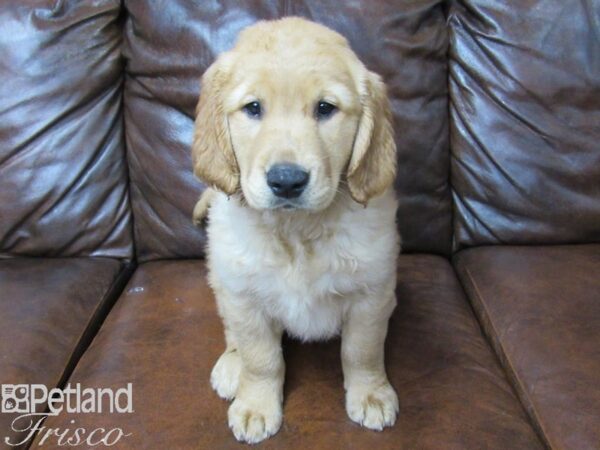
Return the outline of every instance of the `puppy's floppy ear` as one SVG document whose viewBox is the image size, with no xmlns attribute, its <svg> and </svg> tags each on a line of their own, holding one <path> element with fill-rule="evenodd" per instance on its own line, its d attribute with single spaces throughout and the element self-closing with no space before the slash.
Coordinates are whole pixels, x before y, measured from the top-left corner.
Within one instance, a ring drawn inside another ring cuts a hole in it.
<svg viewBox="0 0 600 450">
<path fill-rule="evenodd" d="M 378 75 L 365 69 L 366 75 L 363 79 L 359 89 L 362 106 L 362 112 L 347 172 L 347 181 L 352 198 L 365 206 L 370 198 L 380 195 L 388 189 L 394 181 L 396 172 L 396 146 L 394 140 L 391 111 L 385 85 Z"/>
<path fill-rule="evenodd" d="M 192 148 L 192 154 L 194 173 L 207 184 L 228 194 L 234 194 L 239 189 L 239 170 L 232 145 L 227 118 L 223 106 L 223 90 L 229 75 L 224 59 L 222 56 L 206 70 L 201 81 L 201 92 L 196 111 L 195 130 Z"/>
</svg>

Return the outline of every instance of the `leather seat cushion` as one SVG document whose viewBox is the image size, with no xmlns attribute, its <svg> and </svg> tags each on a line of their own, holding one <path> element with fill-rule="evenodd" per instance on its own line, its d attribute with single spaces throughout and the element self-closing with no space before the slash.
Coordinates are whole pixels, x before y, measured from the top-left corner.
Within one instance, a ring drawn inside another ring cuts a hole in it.
<svg viewBox="0 0 600 450">
<path fill-rule="evenodd" d="M 399 395 L 401 410 L 396 426 L 379 433 L 363 429 L 346 417 L 338 341 L 305 344 L 285 339 L 286 373 L 284 424 L 279 432 L 260 448 L 381 448 L 449 448 L 528 449 L 541 448 L 541 444 L 480 330 L 448 261 L 438 256 L 400 256 L 399 263 L 398 306 L 392 319 L 386 344 L 388 374 Z M 223 332 L 211 291 L 205 280 L 205 265 L 199 260 L 149 262 L 140 266 L 70 380 L 88 387 L 123 387 L 130 381 L 133 385 L 133 414 L 63 414 L 46 421 L 48 427 L 68 428 L 71 420 L 87 430 L 118 427 L 133 435 L 122 439 L 123 448 L 240 449 L 226 423 L 228 403 L 222 400 L 210 389 L 209 378 L 211 368 L 224 348 Z M 43 446 L 54 448 L 48 440 Z"/>
<path fill-rule="evenodd" d="M 535 247 L 481 247 L 460 252 L 455 258 L 456 267 L 472 303 L 509 374 L 514 380 L 520 396 L 551 448 L 597 448 L 600 441 L 600 355 L 600 245 L 586 245 Z"/>
<path fill-rule="evenodd" d="M 0 259 L 0 384 L 42 384 L 50 388 L 58 387 L 67 377 L 73 366 L 91 339 L 116 294 L 118 287 L 126 273 L 121 262 L 106 258 L 59 258 L 55 259 L 33 258 Z M 0 413 L 0 438 L 8 437 L 12 443 L 22 434 L 11 432 L 11 423 L 19 414 Z"/>
</svg>

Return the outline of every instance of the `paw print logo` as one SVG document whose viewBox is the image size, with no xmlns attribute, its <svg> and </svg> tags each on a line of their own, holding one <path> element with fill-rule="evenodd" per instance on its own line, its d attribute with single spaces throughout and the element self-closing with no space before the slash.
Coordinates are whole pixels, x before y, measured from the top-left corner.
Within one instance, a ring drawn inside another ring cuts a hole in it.
<svg viewBox="0 0 600 450">
<path fill-rule="evenodd" d="M 26 413 L 30 412 L 29 403 L 29 385 L 8 385 L 2 384 L 2 399 L 1 404 L 3 413 Z"/>
</svg>

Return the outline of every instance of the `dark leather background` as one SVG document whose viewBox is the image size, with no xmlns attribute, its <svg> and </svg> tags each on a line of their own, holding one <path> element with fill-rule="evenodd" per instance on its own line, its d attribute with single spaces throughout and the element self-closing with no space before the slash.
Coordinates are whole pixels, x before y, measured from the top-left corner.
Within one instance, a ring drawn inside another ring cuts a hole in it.
<svg viewBox="0 0 600 450">
<path fill-rule="evenodd" d="M 125 119 L 137 253 L 141 261 L 158 258 L 197 257 L 203 254 L 204 234 L 193 227 L 190 216 L 202 186 L 191 173 L 190 143 L 192 139 L 193 115 L 199 92 L 199 78 L 217 54 L 232 47 L 239 30 L 259 19 L 270 19 L 288 15 L 302 15 L 330 26 L 346 36 L 357 53 L 371 69 L 380 73 L 389 85 L 393 108 L 399 153 L 399 171 L 397 182 L 400 201 L 399 224 L 406 251 L 450 252 L 451 212 L 448 178 L 449 157 L 448 148 L 446 59 L 447 41 L 445 19 L 441 2 L 430 0 L 413 2 L 397 1 L 375 1 L 341 2 L 335 1 L 205 2 L 132 0 L 124 2 L 128 15 L 125 32 L 126 79 L 125 84 Z"/>
<path fill-rule="evenodd" d="M 121 103 L 122 78 L 120 8 L 120 1 L 34 1 L 9 0 L 1 2 L 0 15 L 0 257 L 25 255 L 46 256 L 106 256 L 124 258 L 132 258 L 131 216 L 127 189 L 127 168 L 123 163 L 124 153 Z"/>
<path fill-rule="evenodd" d="M 451 137 L 452 154 L 451 175 L 454 197 L 454 232 L 456 248 L 485 244 L 532 244 L 600 242 L 600 5 L 598 1 L 530 0 L 515 2 L 468 0 L 454 3 L 449 21 L 451 41 L 450 61 Z"/>
<path fill-rule="evenodd" d="M 325 23 L 347 36 L 357 53 L 372 69 L 382 74 L 390 87 L 399 152 L 398 194 L 400 199 L 399 222 L 405 251 L 450 252 L 452 209 L 448 184 L 449 155 L 447 110 L 450 106 L 451 174 L 454 200 L 454 249 L 481 244 L 600 242 L 600 25 L 598 2 L 528 1 L 512 4 L 484 1 L 453 1 L 446 27 L 445 4 L 433 0 L 336 2 L 328 1 L 215 2 L 155 1 L 51 1 L 37 2 L 9 0 L 1 6 L 0 63 L 0 257 L 24 255 L 132 257 L 131 214 L 128 208 L 127 173 L 129 169 L 139 259 L 201 257 L 205 234 L 194 228 L 188 217 L 202 185 L 191 174 L 189 149 L 194 108 L 200 88 L 198 79 L 217 54 L 230 47 L 240 29 L 258 19 L 297 14 Z M 125 26 L 125 118 L 129 168 L 123 166 L 123 141 L 121 31 Z M 447 101 L 446 51 L 450 51 L 450 105 Z"/>
</svg>

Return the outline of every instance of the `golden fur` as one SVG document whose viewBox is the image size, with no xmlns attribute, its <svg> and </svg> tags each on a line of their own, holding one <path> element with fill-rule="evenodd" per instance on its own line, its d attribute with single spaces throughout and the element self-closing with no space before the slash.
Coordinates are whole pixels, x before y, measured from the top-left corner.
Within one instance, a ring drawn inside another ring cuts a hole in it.
<svg viewBox="0 0 600 450">
<path fill-rule="evenodd" d="M 254 444 L 277 432 L 282 422 L 284 363 L 281 350 L 281 336 L 284 331 L 305 340 L 326 338 L 341 332 L 346 409 L 351 419 L 369 428 L 379 430 L 394 423 L 398 409 L 398 399 L 385 374 L 383 348 L 389 317 L 395 305 L 396 259 L 400 244 L 395 222 L 396 201 L 392 186 L 395 175 L 396 155 L 389 106 L 384 85 L 379 76 L 367 70 L 340 35 L 325 27 L 299 18 L 288 18 L 276 21 L 260 22 L 242 32 L 234 49 L 221 55 L 203 76 L 192 152 L 195 174 L 210 186 L 194 208 L 194 219 L 198 224 L 209 212 L 207 249 L 210 280 L 225 327 L 226 349 L 214 367 L 210 382 L 221 397 L 234 400 L 229 409 L 229 425 L 237 439 Z M 274 197 L 264 178 L 269 167 L 282 161 L 300 165 L 310 173 L 309 183 L 300 198 L 291 203 Z M 325 119 L 316 117 L 315 106 L 323 100 L 336 106 L 334 113 Z M 263 111 L 259 117 L 250 117 L 243 106 L 258 101 Z"/>
</svg>

